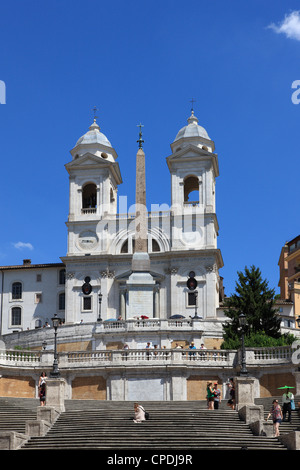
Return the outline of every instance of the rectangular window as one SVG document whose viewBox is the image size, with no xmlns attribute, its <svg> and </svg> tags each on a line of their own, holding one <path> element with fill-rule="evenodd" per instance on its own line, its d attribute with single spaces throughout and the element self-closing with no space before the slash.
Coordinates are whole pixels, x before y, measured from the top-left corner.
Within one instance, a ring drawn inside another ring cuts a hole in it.
<svg viewBox="0 0 300 470">
<path fill-rule="evenodd" d="M 12 286 L 12 299 L 14 300 L 18 300 L 22 299 L 22 284 L 19 282 L 14 282 Z"/>
<path fill-rule="evenodd" d="M 37 282 L 41 282 L 42 280 L 42 275 L 41 274 L 37 274 L 36 279 Z"/>
<path fill-rule="evenodd" d="M 197 302 L 197 298 L 194 292 L 189 292 L 188 295 L 188 306 L 196 306 Z"/>
<path fill-rule="evenodd" d="M 13 309 L 12 307 L 11 325 L 14 326 L 20 326 L 21 324 L 21 308 L 19 307 L 14 307 Z"/>
<path fill-rule="evenodd" d="M 84 297 L 83 300 L 83 310 L 86 311 L 91 311 L 92 309 L 92 298 L 90 297 Z"/>
<path fill-rule="evenodd" d="M 66 280 L 66 273 L 65 269 L 61 269 L 59 272 L 59 283 L 60 285 L 64 285 Z"/>
<path fill-rule="evenodd" d="M 59 293 L 59 310 L 65 310 L 65 293 L 61 293 L 60 295 Z"/>
</svg>

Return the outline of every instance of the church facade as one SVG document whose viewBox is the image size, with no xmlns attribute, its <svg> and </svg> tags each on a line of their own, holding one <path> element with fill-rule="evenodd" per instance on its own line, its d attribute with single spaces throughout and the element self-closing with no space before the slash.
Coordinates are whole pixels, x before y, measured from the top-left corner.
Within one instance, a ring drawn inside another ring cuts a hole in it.
<svg viewBox="0 0 300 470">
<path fill-rule="evenodd" d="M 60 263 L 49 264 L 31 264 L 30 260 L 24 260 L 21 266 L 0 266 L 0 290 L 1 334 L 31 330 L 50 324 L 55 312 L 65 325 L 117 320 L 128 321 L 141 316 L 156 320 L 166 320 L 180 314 L 184 322 L 193 318 L 201 323 L 201 337 L 195 338 L 199 343 L 207 338 L 221 341 L 223 316 L 218 315 L 219 302 L 222 297 L 222 279 L 219 272 L 223 265 L 221 253 L 217 246 L 218 224 L 216 212 L 215 193 L 216 180 L 219 174 L 218 159 L 213 142 L 192 111 L 186 125 L 180 129 L 171 145 L 171 154 L 166 158 L 171 180 L 171 207 L 162 206 L 146 213 L 146 246 L 150 261 L 149 273 L 151 281 L 147 288 L 147 301 L 143 301 L 145 290 L 142 285 L 132 294 L 130 280 L 132 273 L 132 261 L 136 243 L 137 212 L 129 213 L 118 197 L 118 187 L 123 181 L 116 151 L 95 120 L 71 151 L 71 159 L 65 166 L 69 179 L 69 211 L 67 223 L 68 248 Z M 192 275 L 196 281 L 196 289 L 188 289 L 187 281 Z M 138 295 L 140 301 L 138 308 L 131 308 Z"/>
<path fill-rule="evenodd" d="M 238 373 L 240 365 L 239 351 L 222 350 L 224 314 L 220 301 L 223 297 L 222 277 L 219 272 L 224 263 L 217 245 L 218 229 L 215 198 L 216 181 L 219 174 L 218 159 L 213 142 L 192 112 L 185 126 L 180 129 L 171 145 L 170 155 L 166 157 L 171 183 L 171 207 L 162 206 L 150 211 L 145 207 L 145 167 L 148 162 L 140 141 L 136 157 L 136 206 L 131 214 L 118 198 L 118 188 L 122 182 L 117 153 L 95 120 L 71 151 L 71 159 L 65 166 L 69 179 L 69 211 L 67 223 L 68 249 L 57 264 L 32 264 L 30 260 L 24 260 L 21 266 L 0 266 L 0 309 L 1 319 L 0 352 L 0 396 L 38 397 L 38 384 L 41 371 L 52 374 L 54 353 L 57 345 L 59 372 L 65 388 L 65 398 L 79 399 L 151 401 L 172 400 L 205 400 L 207 381 L 217 381 L 222 389 L 222 397 L 227 397 L 229 378 Z M 281 383 L 299 384 L 297 366 L 292 360 L 290 347 L 279 350 L 265 351 L 258 348 L 247 352 L 247 366 L 255 380 L 255 396 L 273 396 Z M 56 335 L 50 319 L 55 315 L 62 320 Z"/>
</svg>

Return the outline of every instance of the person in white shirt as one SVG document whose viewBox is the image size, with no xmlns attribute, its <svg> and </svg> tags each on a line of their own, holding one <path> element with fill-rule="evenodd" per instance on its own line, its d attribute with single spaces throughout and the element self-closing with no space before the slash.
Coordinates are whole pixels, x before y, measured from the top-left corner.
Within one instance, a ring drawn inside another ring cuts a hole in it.
<svg viewBox="0 0 300 470">
<path fill-rule="evenodd" d="M 287 414 L 288 416 L 288 422 L 292 421 L 291 420 L 291 400 L 295 399 L 294 398 L 294 395 L 289 390 L 291 389 L 287 388 L 285 393 L 283 394 L 282 399 L 283 408 L 282 409 L 283 417 L 283 421 L 285 421 L 286 417 Z"/>
</svg>

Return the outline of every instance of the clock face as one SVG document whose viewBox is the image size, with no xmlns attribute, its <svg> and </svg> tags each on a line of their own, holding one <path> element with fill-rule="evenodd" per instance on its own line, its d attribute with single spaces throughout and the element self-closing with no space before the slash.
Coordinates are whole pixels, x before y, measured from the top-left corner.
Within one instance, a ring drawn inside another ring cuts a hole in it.
<svg viewBox="0 0 300 470">
<path fill-rule="evenodd" d="M 98 244 L 98 240 L 97 234 L 91 231 L 87 231 L 81 233 L 78 238 L 78 245 L 81 250 L 88 251 L 92 251 Z"/>
</svg>

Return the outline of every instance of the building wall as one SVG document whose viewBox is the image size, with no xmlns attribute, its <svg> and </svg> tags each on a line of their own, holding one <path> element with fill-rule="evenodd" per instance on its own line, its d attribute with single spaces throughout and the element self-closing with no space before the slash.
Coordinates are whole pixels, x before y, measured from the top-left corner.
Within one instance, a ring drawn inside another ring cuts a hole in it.
<svg viewBox="0 0 300 470">
<path fill-rule="evenodd" d="M 228 391 L 229 377 L 234 377 L 234 370 L 209 371 L 204 369 L 197 372 L 193 371 L 189 372 L 175 369 L 170 374 L 170 371 L 149 369 L 145 370 L 121 372 L 110 370 L 78 371 L 70 369 L 66 374 L 66 386 L 65 399 L 128 401 L 164 401 L 173 400 L 177 401 L 206 400 L 206 388 L 208 382 L 217 382 L 222 393 L 221 397 L 223 401 L 229 400 Z M 281 396 L 283 391 L 278 388 L 287 385 L 294 387 L 293 392 L 297 393 L 297 383 L 295 375 L 288 367 L 282 367 L 280 371 L 276 370 L 276 366 L 272 371 L 269 366 L 265 370 L 261 368 L 250 375 L 256 379 L 256 389 L 255 398 L 262 398 L 274 396 Z M 38 385 L 39 373 L 26 371 L 22 373 L 8 371 L 0 377 L 0 397 L 38 398 Z"/>
<path fill-rule="evenodd" d="M 35 329 L 38 325 L 43 326 L 47 323 L 51 324 L 51 319 L 56 312 L 64 319 L 64 311 L 59 311 L 59 294 L 65 292 L 65 285 L 59 283 L 59 273 L 60 269 L 64 269 L 64 265 L 62 264 L 57 267 L 52 267 L 52 265 L 42 266 L 36 265 L 28 266 L 26 269 L 22 266 L 11 269 L 2 269 L 1 300 L 1 334 L 6 334 L 15 331 L 21 331 Z M 12 325 L 12 308 L 19 307 L 21 310 L 21 324 Z M 12 293 L 13 283 L 20 282 L 22 286 L 22 297 L 19 299 L 13 299 Z"/>
</svg>

